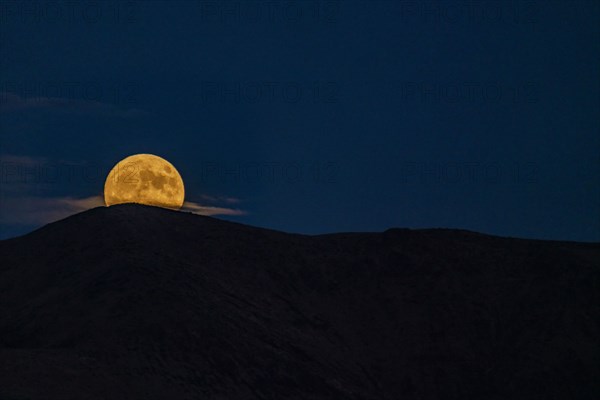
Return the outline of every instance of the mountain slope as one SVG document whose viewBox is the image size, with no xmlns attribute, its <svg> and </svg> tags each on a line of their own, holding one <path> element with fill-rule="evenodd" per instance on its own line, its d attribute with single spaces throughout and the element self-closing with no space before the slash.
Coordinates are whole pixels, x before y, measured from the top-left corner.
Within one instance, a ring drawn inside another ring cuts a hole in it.
<svg viewBox="0 0 600 400">
<path fill-rule="evenodd" d="M 288 234 L 190 214 L 137 205 L 97 208 L 49 225 L 24 237 L 0 241 L 0 399 L 503 399 L 539 399 L 592 398 L 598 377 L 598 292 L 600 245 L 541 241 L 501 238 L 463 231 L 392 229 L 382 233 L 352 233 L 312 236 Z"/>
</svg>

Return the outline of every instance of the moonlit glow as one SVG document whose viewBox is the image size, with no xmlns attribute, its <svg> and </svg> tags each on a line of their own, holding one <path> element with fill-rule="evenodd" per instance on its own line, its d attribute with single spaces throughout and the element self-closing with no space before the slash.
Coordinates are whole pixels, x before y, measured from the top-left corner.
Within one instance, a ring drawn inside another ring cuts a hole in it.
<svg viewBox="0 0 600 400">
<path fill-rule="evenodd" d="M 115 165 L 107 177 L 104 188 L 104 198 L 107 206 L 125 203 L 136 203 L 174 209 L 178 209 L 182 207 L 184 200 L 184 185 L 181 176 L 172 164 L 160 157 L 149 154 L 138 154 L 127 157 Z"/>
</svg>

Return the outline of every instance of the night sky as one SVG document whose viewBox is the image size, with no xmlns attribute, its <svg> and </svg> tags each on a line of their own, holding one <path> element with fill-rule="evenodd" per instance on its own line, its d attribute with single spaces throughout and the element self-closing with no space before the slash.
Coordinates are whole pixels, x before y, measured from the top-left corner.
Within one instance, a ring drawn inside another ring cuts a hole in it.
<svg viewBox="0 0 600 400">
<path fill-rule="evenodd" d="M 380 231 L 393 227 L 467 229 L 491 234 L 529 238 L 587 241 L 600 241 L 600 117 L 600 3 L 596 1 L 452 1 L 261 1 L 217 2 L 2 2 L 0 30 L 0 153 L 1 157 L 0 238 L 14 237 L 71 214 L 102 204 L 102 190 L 107 173 L 119 160 L 136 153 L 152 153 L 168 159 L 182 175 L 190 208 L 211 210 L 216 217 L 283 231 L 312 234 L 345 231 Z"/>
</svg>

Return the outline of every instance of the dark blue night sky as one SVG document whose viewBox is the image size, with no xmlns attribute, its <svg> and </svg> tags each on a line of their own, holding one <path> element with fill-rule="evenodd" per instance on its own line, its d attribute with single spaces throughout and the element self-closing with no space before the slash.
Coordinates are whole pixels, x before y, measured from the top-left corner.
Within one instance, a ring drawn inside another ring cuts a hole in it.
<svg viewBox="0 0 600 400">
<path fill-rule="evenodd" d="M 0 238 L 22 234 L 53 220 L 98 205 L 107 173 L 116 162 L 133 153 L 151 153 L 164 157 L 177 167 L 186 183 L 186 200 L 197 205 L 217 207 L 217 217 L 274 229 L 310 234 L 344 231 L 381 231 L 392 227 L 469 229 L 491 234 L 530 238 L 588 241 L 600 241 L 599 147 L 600 3 L 596 1 L 424 1 L 255 1 L 215 2 L 2 2 L 0 47 L 0 147 L 2 174 L 0 197 Z"/>
</svg>

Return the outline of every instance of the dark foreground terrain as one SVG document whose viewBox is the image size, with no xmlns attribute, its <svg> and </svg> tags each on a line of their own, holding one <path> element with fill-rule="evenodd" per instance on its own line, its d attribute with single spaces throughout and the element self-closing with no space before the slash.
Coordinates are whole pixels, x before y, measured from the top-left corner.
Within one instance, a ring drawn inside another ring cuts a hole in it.
<svg viewBox="0 0 600 400">
<path fill-rule="evenodd" d="M 524 399 L 597 399 L 599 376 L 599 245 L 500 238 L 465 231 L 392 229 L 382 233 L 345 233 L 316 236 L 295 235 L 236 224 L 212 218 L 137 205 L 124 205 L 90 210 L 47 226 L 28 235 L 0 242 L 0 399 L 80 400 L 91 399 L 393 399 Z"/>
</svg>

